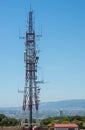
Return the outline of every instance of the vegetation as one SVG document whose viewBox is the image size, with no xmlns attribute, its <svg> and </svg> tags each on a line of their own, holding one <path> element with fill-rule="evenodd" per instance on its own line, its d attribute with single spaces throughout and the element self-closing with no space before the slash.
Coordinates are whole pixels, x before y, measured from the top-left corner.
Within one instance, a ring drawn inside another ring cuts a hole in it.
<svg viewBox="0 0 85 130">
<path fill-rule="evenodd" d="M 0 126 L 15 126 L 20 124 L 20 120 L 13 118 L 6 117 L 5 115 L 1 114 L 0 115 Z"/>
<path fill-rule="evenodd" d="M 45 119 L 42 119 L 40 123 L 42 127 L 43 126 L 45 125 L 48 126 L 54 126 L 54 124 L 59 123 L 65 123 L 63 124 L 70 123 L 74 123 L 78 125 L 80 129 L 81 128 L 84 128 L 85 122 L 85 116 L 68 116 L 64 117 L 49 117 Z"/>
<path fill-rule="evenodd" d="M 54 126 L 54 124 L 59 123 L 72 123 L 79 124 L 77 125 L 81 128 L 84 128 L 85 124 L 85 116 L 68 116 L 64 117 L 50 117 L 43 119 L 40 120 L 40 125 L 43 126 L 48 126 L 46 127 Z M 1 114 L 0 115 L 0 125 L 1 127 L 6 126 L 20 126 L 20 122 L 22 122 L 18 119 L 6 117 L 5 115 Z M 33 122 L 35 122 L 35 119 L 33 119 Z"/>
</svg>

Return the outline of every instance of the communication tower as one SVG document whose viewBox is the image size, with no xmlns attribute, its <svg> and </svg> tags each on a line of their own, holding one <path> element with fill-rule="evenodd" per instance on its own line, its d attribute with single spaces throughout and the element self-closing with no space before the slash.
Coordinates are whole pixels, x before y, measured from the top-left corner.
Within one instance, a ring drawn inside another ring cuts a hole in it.
<svg viewBox="0 0 85 130">
<path fill-rule="evenodd" d="M 39 58 L 38 55 L 38 50 L 36 48 L 36 43 L 35 38 L 36 36 L 35 31 L 33 25 L 33 11 L 30 11 L 29 14 L 29 18 L 28 27 L 26 32 L 26 36 L 25 49 L 24 55 L 25 69 L 26 69 L 25 72 L 25 82 L 24 91 L 23 104 L 22 108 L 23 114 L 23 118 L 21 122 L 21 126 L 24 130 L 25 127 L 27 127 L 31 130 L 32 130 L 33 125 L 34 125 L 32 121 L 33 115 L 33 110 L 35 109 L 36 113 L 36 125 L 39 126 L 38 113 L 39 101 L 39 97 L 40 89 L 38 85 L 39 82 L 40 84 L 40 81 L 38 81 L 37 74 L 37 67 Z M 25 121 L 28 116 L 28 122 Z M 35 105 L 35 108 L 34 107 Z"/>
</svg>

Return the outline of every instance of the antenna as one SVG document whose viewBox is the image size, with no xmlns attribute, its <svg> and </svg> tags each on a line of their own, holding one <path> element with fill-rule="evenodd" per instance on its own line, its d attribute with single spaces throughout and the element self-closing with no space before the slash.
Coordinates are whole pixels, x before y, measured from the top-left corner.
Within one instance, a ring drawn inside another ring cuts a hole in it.
<svg viewBox="0 0 85 130">
<path fill-rule="evenodd" d="M 30 12 L 31 10 L 31 3 L 30 5 Z"/>
<path fill-rule="evenodd" d="M 19 30 L 19 39 L 25 39 L 25 37 L 22 37 L 21 34 L 20 27 Z"/>
<path fill-rule="evenodd" d="M 28 27 L 26 32 L 26 36 L 24 37 L 20 37 L 19 35 L 20 39 L 24 39 L 26 40 L 25 43 L 24 61 L 25 63 L 25 82 L 24 91 L 17 90 L 19 91 L 17 92 L 23 92 L 23 103 L 22 108 L 23 114 L 23 118 L 21 122 L 21 126 L 23 130 L 25 129 L 23 128 L 28 126 L 29 129 L 32 130 L 33 125 L 34 125 L 32 121 L 33 117 L 33 109 L 35 105 L 36 117 L 36 125 L 38 126 L 40 125 L 39 120 L 38 114 L 39 104 L 39 97 L 40 89 L 39 84 L 44 82 L 42 81 L 38 81 L 37 70 L 38 63 L 39 57 L 37 52 L 39 51 L 36 49 L 36 45 L 35 38 L 36 36 L 39 37 L 42 35 L 36 35 L 33 27 L 33 10 L 32 12 L 31 7 L 30 5 L 29 18 Z M 28 122 L 25 122 L 25 119 L 27 119 L 28 116 Z M 27 112 L 30 114 L 26 114 Z M 25 115 L 27 116 L 25 118 Z M 20 36 L 20 31 L 19 34 Z"/>
</svg>

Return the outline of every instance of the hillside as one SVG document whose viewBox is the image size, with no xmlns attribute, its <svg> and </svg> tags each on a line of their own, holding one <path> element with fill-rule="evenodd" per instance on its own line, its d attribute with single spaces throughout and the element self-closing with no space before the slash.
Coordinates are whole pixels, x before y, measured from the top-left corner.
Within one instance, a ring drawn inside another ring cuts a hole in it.
<svg viewBox="0 0 85 130">
<path fill-rule="evenodd" d="M 60 111 L 62 111 L 62 116 L 71 115 L 79 115 L 84 116 L 85 114 L 85 100 L 66 100 L 64 101 L 48 102 L 41 103 L 39 107 L 39 112 L 40 118 L 45 118 L 51 116 L 60 116 Z M 21 107 L 16 107 L 14 108 L 0 108 L 0 113 L 4 114 L 10 117 L 21 118 L 22 113 L 21 111 Z M 34 116 L 35 119 L 35 113 L 33 114 Z"/>
<path fill-rule="evenodd" d="M 76 108 L 77 110 L 78 108 L 81 109 L 79 108 L 84 109 L 85 107 L 85 100 L 84 99 L 82 100 L 67 100 L 61 101 L 51 102 L 41 103 L 40 108 L 40 110 L 46 110 L 51 109 L 49 110 L 55 109 L 53 110 L 58 109 L 68 109 L 68 108 L 72 109 Z"/>
</svg>

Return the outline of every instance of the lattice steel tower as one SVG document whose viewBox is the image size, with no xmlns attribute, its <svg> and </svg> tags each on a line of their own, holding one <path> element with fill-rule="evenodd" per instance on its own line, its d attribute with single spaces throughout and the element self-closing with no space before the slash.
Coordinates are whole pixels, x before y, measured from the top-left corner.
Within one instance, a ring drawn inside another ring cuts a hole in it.
<svg viewBox="0 0 85 130">
<path fill-rule="evenodd" d="M 33 123 L 32 124 L 33 111 L 33 107 L 35 104 L 36 115 L 38 115 L 39 98 L 39 93 L 40 89 L 38 85 L 39 81 L 38 83 L 37 74 L 37 66 L 39 57 L 37 56 L 38 54 L 38 50 L 36 50 L 36 46 L 35 37 L 36 37 L 33 25 L 33 13 L 31 10 L 29 13 L 29 20 L 28 27 L 26 33 L 26 39 L 25 46 L 24 59 L 26 68 L 25 75 L 25 83 L 24 90 L 23 105 L 22 109 L 23 111 L 23 118 L 21 123 L 22 127 L 23 128 L 28 125 L 29 128 L 32 129 Z M 28 116 L 28 123 L 25 122 L 25 114 L 27 118 Z M 37 122 L 36 120 L 37 126 L 39 126 L 38 117 L 37 118 Z M 28 114 L 27 116 L 27 112 L 28 110 Z"/>
</svg>

